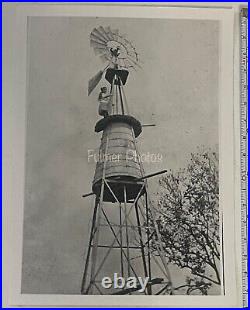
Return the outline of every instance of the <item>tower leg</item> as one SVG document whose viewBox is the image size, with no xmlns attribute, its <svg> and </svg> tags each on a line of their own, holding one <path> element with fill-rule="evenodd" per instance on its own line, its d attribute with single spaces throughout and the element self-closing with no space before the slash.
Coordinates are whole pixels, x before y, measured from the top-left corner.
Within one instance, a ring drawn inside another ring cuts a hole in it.
<svg viewBox="0 0 250 310">
<path fill-rule="evenodd" d="M 96 197 L 95 202 L 95 204 L 93 213 L 92 224 L 91 228 L 89 241 L 88 245 L 88 249 L 87 253 L 85 266 L 82 280 L 81 293 L 81 294 L 85 294 L 85 288 L 87 279 L 87 275 L 89 264 L 91 251 L 91 247 L 93 239 L 95 234 L 96 226 L 96 218 L 98 206 L 98 200 Z"/>
<path fill-rule="evenodd" d="M 96 209 L 97 207 L 96 214 L 97 212 L 96 217 L 97 217 L 95 221 L 96 225 L 94 229 L 94 234 L 92 239 L 93 241 L 93 246 L 91 243 L 89 246 L 90 249 L 92 247 L 91 259 L 92 263 L 91 268 L 90 282 L 88 287 L 86 290 L 86 294 L 91 294 L 93 293 L 93 289 L 95 285 L 95 273 L 97 257 L 98 246 L 99 236 L 100 226 L 101 210 L 103 202 L 104 187 L 105 185 L 104 180 L 103 178 L 102 183 L 100 197 L 96 197 Z"/>
<path fill-rule="evenodd" d="M 121 268 L 121 273 L 122 277 L 124 276 L 124 272 L 123 259 L 123 242 L 122 225 L 122 207 L 120 202 L 119 204 L 119 224 L 120 228 L 119 226 L 120 238 L 120 252 Z"/>
<path fill-rule="evenodd" d="M 140 238 L 140 242 L 142 258 L 144 270 L 145 277 L 147 277 L 149 276 L 148 272 L 147 264 L 146 259 L 146 257 L 144 249 L 143 238 L 142 234 L 140 218 L 138 208 L 138 202 L 136 202 L 135 205 L 136 217 L 138 229 L 138 231 Z M 147 288 L 147 292 L 150 296 L 152 293 L 151 286 L 149 285 Z M 151 278 L 149 277 L 149 281 L 151 282 Z"/>
<path fill-rule="evenodd" d="M 130 261 L 129 245 L 129 241 L 128 228 L 127 211 L 127 204 L 126 200 L 127 200 L 126 196 L 127 196 L 126 188 L 124 185 L 124 201 L 125 217 L 125 223 L 126 239 L 126 250 L 128 263 L 127 264 L 127 274 L 129 278 L 131 274 L 130 271 L 130 266 L 129 259 Z"/>
<path fill-rule="evenodd" d="M 147 233 L 146 231 L 147 237 L 147 242 L 148 258 L 148 268 L 149 276 L 150 282 L 152 278 L 151 277 L 151 262 L 150 245 L 150 238 L 149 221 L 149 209 L 147 197 L 147 192 L 145 192 L 146 200 L 145 206 L 146 208 L 146 217 Z M 152 294 L 152 288 L 150 284 L 150 294 Z"/>
</svg>

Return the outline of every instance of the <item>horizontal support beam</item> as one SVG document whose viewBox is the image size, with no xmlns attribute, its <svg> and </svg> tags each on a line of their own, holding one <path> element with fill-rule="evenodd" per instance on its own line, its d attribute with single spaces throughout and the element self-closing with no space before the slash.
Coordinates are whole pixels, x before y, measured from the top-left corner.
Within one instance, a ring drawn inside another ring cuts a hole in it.
<svg viewBox="0 0 250 310">
<path fill-rule="evenodd" d="M 93 195 L 95 195 L 95 193 L 92 192 L 82 195 L 83 198 Z"/>
<path fill-rule="evenodd" d="M 127 249 L 127 246 L 118 246 L 102 245 L 97 245 L 97 247 L 102 248 L 116 249 L 120 249 L 122 248 Z M 142 248 L 142 247 L 130 246 L 129 245 L 129 249 L 137 249 L 141 250 Z M 144 244 L 143 247 L 145 247 L 146 247 L 146 244 Z M 91 245 L 92 248 L 94 245 Z"/>
<path fill-rule="evenodd" d="M 143 124 L 140 126 L 145 127 L 153 127 L 157 125 L 154 123 L 150 124 Z"/>
<path fill-rule="evenodd" d="M 107 179 L 109 178 L 105 179 L 107 181 L 105 182 L 111 183 L 126 184 L 134 184 L 143 185 L 144 183 L 139 181 L 142 179 L 128 180 L 123 180 Z"/>
<path fill-rule="evenodd" d="M 134 228 L 138 228 L 140 227 L 142 229 L 150 229 L 153 227 L 143 225 L 139 226 L 135 225 L 123 225 L 115 224 L 111 224 L 112 227 L 123 227 Z M 107 224 L 100 224 L 99 226 L 107 227 L 111 227 Z"/>
<path fill-rule="evenodd" d="M 108 183 L 128 184 L 135 184 L 142 185 L 145 183 L 141 182 L 139 181 L 141 181 L 148 178 L 153 177 L 157 175 L 163 174 L 167 172 L 167 170 L 163 170 L 161 171 L 144 176 L 131 181 L 132 180 L 120 180 L 110 179 L 106 179 L 104 180 Z M 96 194 L 93 192 L 89 192 L 91 193 L 83 194 L 82 196 L 83 198 L 94 195 Z"/>
<path fill-rule="evenodd" d="M 167 172 L 167 170 L 164 170 L 154 173 L 146 175 L 140 178 L 136 179 L 138 181 L 143 180 L 148 178 L 153 177 L 157 175 L 163 174 Z"/>
</svg>

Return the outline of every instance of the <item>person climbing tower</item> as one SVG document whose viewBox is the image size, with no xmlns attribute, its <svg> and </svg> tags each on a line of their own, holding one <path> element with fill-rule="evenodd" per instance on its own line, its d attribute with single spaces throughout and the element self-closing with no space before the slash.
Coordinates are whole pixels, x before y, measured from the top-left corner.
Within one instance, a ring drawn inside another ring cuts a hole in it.
<svg viewBox="0 0 250 310">
<path fill-rule="evenodd" d="M 111 94 L 107 94 L 107 87 L 102 87 L 98 97 L 99 104 L 99 108 L 98 111 L 100 116 L 106 117 L 110 114 L 111 110 L 111 104 L 110 100 L 112 96 Z"/>
</svg>

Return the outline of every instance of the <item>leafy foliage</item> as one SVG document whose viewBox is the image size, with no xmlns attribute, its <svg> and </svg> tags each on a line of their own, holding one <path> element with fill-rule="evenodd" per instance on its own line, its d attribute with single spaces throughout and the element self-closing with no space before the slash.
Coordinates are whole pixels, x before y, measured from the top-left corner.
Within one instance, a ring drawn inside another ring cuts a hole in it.
<svg viewBox="0 0 250 310">
<path fill-rule="evenodd" d="M 219 265 L 220 259 L 219 214 L 219 183 L 218 160 L 217 153 L 210 151 L 200 151 L 195 154 L 191 154 L 191 159 L 186 169 L 183 169 L 175 173 L 170 171 L 159 180 L 160 188 L 159 196 L 157 206 L 157 210 L 160 215 L 157 222 L 162 242 L 168 258 L 171 263 L 176 265 L 181 269 L 186 268 L 190 271 L 191 277 L 186 279 L 186 283 L 175 290 L 186 288 L 186 295 L 198 290 L 200 294 L 206 295 L 208 290 L 212 284 L 221 285 Z"/>
</svg>

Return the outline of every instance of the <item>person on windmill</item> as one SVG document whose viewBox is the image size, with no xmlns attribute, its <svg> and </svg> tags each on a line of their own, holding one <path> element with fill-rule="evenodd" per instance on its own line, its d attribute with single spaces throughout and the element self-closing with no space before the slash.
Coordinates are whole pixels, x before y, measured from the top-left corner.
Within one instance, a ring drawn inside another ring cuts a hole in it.
<svg viewBox="0 0 250 310">
<path fill-rule="evenodd" d="M 98 97 L 99 105 L 98 112 L 100 116 L 106 117 L 111 114 L 111 100 L 112 94 L 107 94 L 107 87 L 101 87 L 101 90 Z"/>
</svg>

